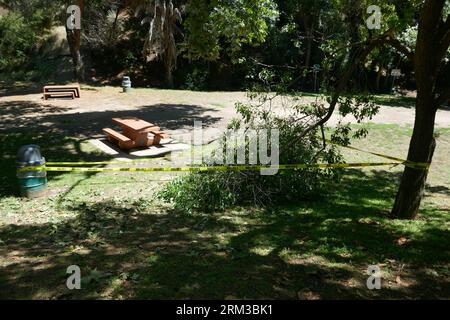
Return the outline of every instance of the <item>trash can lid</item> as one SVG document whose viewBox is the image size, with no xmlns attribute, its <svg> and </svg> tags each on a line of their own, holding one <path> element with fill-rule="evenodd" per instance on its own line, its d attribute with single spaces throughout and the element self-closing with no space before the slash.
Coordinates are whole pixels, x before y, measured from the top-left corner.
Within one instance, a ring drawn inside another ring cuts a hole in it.
<svg viewBox="0 0 450 320">
<path fill-rule="evenodd" d="M 30 166 L 41 165 L 45 164 L 45 158 L 43 158 L 40 151 L 40 147 L 36 145 L 25 145 L 27 146 L 23 146 L 18 150 L 17 155 L 17 159 L 16 164 L 19 166 Z"/>
</svg>

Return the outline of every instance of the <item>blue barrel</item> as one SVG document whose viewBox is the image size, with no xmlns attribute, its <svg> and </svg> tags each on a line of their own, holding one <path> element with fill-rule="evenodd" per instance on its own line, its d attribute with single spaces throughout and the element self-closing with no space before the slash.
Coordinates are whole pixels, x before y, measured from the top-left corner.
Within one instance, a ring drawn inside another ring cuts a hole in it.
<svg viewBox="0 0 450 320">
<path fill-rule="evenodd" d="M 47 183 L 47 174 L 45 170 L 39 170 L 25 171 L 17 170 L 17 176 L 21 195 L 25 197 L 32 198 L 40 197 L 45 194 Z M 27 145 L 22 147 L 18 150 L 16 163 L 18 169 L 26 167 L 41 166 L 45 166 L 45 158 L 41 154 L 39 145 Z"/>
<path fill-rule="evenodd" d="M 126 76 L 124 77 L 123 78 L 122 85 L 124 94 L 125 93 L 129 93 L 131 91 L 131 87 L 132 83 L 130 79 L 130 77 Z"/>
</svg>

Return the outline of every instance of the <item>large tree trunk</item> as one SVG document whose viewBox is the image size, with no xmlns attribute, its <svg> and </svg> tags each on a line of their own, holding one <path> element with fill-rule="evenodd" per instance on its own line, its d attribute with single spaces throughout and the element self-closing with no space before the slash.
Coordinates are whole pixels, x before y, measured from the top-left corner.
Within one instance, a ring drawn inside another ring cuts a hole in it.
<svg viewBox="0 0 450 320">
<path fill-rule="evenodd" d="M 428 0 L 424 3 L 421 15 L 414 59 L 416 83 L 418 88 L 414 129 L 408 155 L 408 161 L 431 164 L 436 143 L 434 139 L 434 127 L 436 114 L 439 102 L 436 98 L 437 94 L 436 89 L 440 87 L 438 83 L 439 70 L 443 67 L 441 63 L 448 48 L 447 37 L 450 31 L 441 19 L 445 0 Z M 401 182 L 393 209 L 391 213 L 392 217 L 404 219 L 414 219 L 417 215 L 423 195 L 427 177 L 428 169 L 419 169 L 406 167 Z"/>
<path fill-rule="evenodd" d="M 81 30 L 72 30 L 66 29 L 67 33 L 67 38 L 73 62 L 74 68 L 74 76 L 77 81 L 84 81 L 84 66 L 83 59 L 81 53 Z M 79 0 L 79 4 L 81 15 L 83 17 L 84 9 L 84 0 Z"/>
<path fill-rule="evenodd" d="M 434 132 L 435 112 L 429 112 L 429 104 L 433 105 L 433 99 L 430 100 L 426 97 L 419 96 L 416 108 L 416 117 L 414 129 L 409 149 L 408 160 L 412 162 L 425 163 L 431 163 L 433 156 L 436 143 L 433 136 Z M 421 169 L 417 168 L 406 167 L 402 177 L 401 182 L 391 214 L 393 217 L 401 219 L 413 219 L 417 216 L 423 196 L 428 173 L 428 169 L 424 168 Z"/>
<path fill-rule="evenodd" d="M 74 69 L 74 78 L 78 81 L 84 81 L 84 66 L 83 59 L 81 53 L 81 30 L 67 30 L 67 38 L 72 58 Z"/>
<path fill-rule="evenodd" d="M 169 88 L 173 88 L 174 84 L 173 74 L 172 67 L 169 66 L 165 66 L 165 78 L 166 84 Z"/>
</svg>

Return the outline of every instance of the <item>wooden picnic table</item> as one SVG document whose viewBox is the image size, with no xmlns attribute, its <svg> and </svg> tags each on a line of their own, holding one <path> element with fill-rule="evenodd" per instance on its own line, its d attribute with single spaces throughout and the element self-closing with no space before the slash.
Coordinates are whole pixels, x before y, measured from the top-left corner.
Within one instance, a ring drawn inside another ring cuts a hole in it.
<svg viewBox="0 0 450 320">
<path fill-rule="evenodd" d="M 118 142 L 120 147 L 124 149 L 131 149 L 135 147 L 146 147 L 160 144 L 161 140 L 168 137 L 158 126 L 137 118 L 112 118 L 113 123 L 121 127 L 123 133 L 119 133 L 111 129 L 107 128 L 103 130 L 108 136 L 110 140 Z"/>
<path fill-rule="evenodd" d="M 156 127 L 152 124 L 143 120 L 136 118 L 113 118 L 112 121 L 116 124 L 130 130 L 138 132 L 144 132 L 142 131 L 150 132 L 150 129 L 152 129 Z"/>
</svg>

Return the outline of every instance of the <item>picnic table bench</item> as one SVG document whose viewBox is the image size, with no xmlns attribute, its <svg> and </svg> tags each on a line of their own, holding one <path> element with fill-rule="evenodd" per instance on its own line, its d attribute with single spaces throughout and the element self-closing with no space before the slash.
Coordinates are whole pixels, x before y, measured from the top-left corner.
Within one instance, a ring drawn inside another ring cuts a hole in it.
<svg viewBox="0 0 450 320">
<path fill-rule="evenodd" d="M 127 150 L 139 147 L 147 147 L 160 144 L 162 139 L 166 139 L 170 137 L 161 130 L 161 128 L 153 124 L 137 118 L 113 118 L 112 122 L 122 128 L 122 133 L 116 131 L 110 128 L 104 128 L 103 132 L 108 136 L 108 140 L 114 143 L 117 143 L 121 149 Z"/>
<path fill-rule="evenodd" d="M 44 86 L 43 91 L 44 99 L 46 100 L 50 97 L 55 97 L 53 98 L 62 97 L 68 97 L 73 99 L 78 98 L 80 98 L 80 88 L 79 84 L 75 84 L 77 85 L 70 85 L 60 86 L 54 85 L 48 86 Z"/>
</svg>

